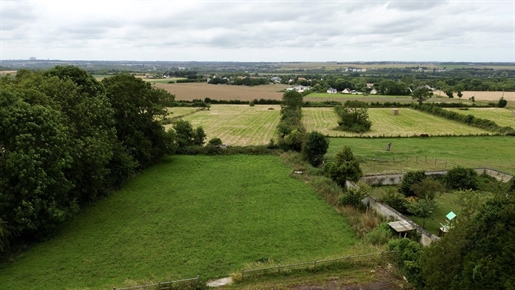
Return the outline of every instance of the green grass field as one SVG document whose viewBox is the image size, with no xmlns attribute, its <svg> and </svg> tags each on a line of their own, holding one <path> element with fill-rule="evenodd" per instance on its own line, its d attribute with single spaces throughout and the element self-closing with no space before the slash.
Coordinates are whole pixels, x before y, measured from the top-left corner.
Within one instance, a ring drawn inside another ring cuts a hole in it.
<svg viewBox="0 0 515 290">
<path fill-rule="evenodd" d="M 470 108 L 467 110 L 461 110 L 454 108 L 445 108 L 448 110 L 454 111 L 461 114 L 468 115 L 472 115 L 478 118 L 488 119 L 489 120 L 494 121 L 497 125 L 502 126 L 507 126 L 515 128 L 515 116 L 512 115 L 512 111 L 508 109 L 500 108 Z"/>
<path fill-rule="evenodd" d="M 344 145 L 350 146 L 355 156 L 362 160 L 361 167 L 366 174 L 377 173 L 386 173 L 405 172 L 411 170 L 426 170 L 449 169 L 457 165 L 474 168 L 487 167 L 510 173 L 515 175 L 515 138 L 508 136 L 470 136 L 465 137 L 393 138 L 330 138 L 330 146 L 326 156 L 329 160 L 333 158 L 337 152 L 341 150 Z M 386 151 L 386 145 L 392 143 L 391 151 Z"/>
<path fill-rule="evenodd" d="M 451 134 L 460 135 L 475 135 L 488 133 L 488 131 L 465 125 L 457 122 L 451 121 L 411 109 L 405 108 L 399 109 L 399 115 L 392 115 L 392 108 L 372 108 L 368 110 L 369 116 L 372 123 L 371 131 L 361 134 L 353 133 L 336 130 L 333 129 L 338 126 L 338 117 L 333 108 L 302 108 L 303 123 L 308 131 L 318 131 L 328 136 L 410 136 L 423 134 L 436 135 L 447 135 Z"/>
<path fill-rule="evenodd" d="M 254 106 L 244 105 L 212 105 L 210 110 L 200 111 L 194 114 L 186 116 L 184 119 L 190 122 L 195 127 L 202 126 L 207 134 L 207 140 L 217 137 L 230 146 L 264 145 L 269 143 L 271 138 L 275 138 L 276 128 L 279 122 L 280 106 L 276 105 L 258 105 Z M 273 111 L 268 109 L 273 107 Z"/>
<path fill-rule="evenodd" d="M 300 180 L 290 177 L 291 169 L 276 156 L 257 156 L 236 155 L 232 156 L 174 156 L 147 170 L 129 182 L 124 188 L 86 210 L 63 228 L 59 235 L 48 241 L 33 246 L 0 269 L 0 289 L 107 289 L 144 283 L 194 277 L 200 274 L 203 279 L 225 276 L 242 269 L 248 263 L 270 259 L 282 264 L 345 255 L 357 242 L 357 238 L 344 218 L 317 196 L 315 192 Z"/>
</svg>

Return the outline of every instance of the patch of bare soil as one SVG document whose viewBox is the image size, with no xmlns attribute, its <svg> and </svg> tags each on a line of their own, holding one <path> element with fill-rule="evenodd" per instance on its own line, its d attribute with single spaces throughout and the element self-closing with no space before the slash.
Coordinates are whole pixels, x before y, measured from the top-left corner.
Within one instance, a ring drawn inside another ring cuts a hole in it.
<svg viewBox="0 0 515 290">
<path fill-rule="evenodd" d="M 211 98 L 217 100 L 241 100 L 250 101 L 256 99 L 268 99 L 281 100 L 283 95 L 281 91 L 288 87 L 287 85 L 276 84 L 274 85 L 246 86 L 224 85 L 216 85 L 204 83 L 182 83 L 162 84 L 156 83 L 154 86 L 164 89 L 172 94 L 176 95 L 176 100 L 187 100 Z"/>
<path fill-rule="evenodd" d="M 415 289 L 407 283 L 402 277 L 394 273 L 392 270 L 384 268 L 375 268 L 377 269 L 370 273 L 377 281 L 374 282 L 358 283 L 349 279 L 341 279 L 338 277 L 333 277 L 322 283 L 310 285 L 292 285 L 287 289 L 294 290 L 396 290 L 403 289 L 410 290 Z"/>
</svg>

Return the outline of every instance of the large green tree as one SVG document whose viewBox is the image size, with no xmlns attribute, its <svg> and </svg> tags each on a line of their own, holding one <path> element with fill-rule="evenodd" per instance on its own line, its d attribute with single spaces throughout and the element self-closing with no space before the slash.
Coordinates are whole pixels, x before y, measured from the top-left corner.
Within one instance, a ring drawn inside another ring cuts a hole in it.
<svg viewBox="0 0 515 290">
<path fill-rule="evenodd" d="M 412 95 L 412 99 L 417 101 L 420 104 L 418 105 L 422 105 L 422 103 L 433 96 L 433 92 L 426 87 L 421 87 L 414 90 L 413 89 Z"/>
<path fill-rule="evenodd" d="M 68 134 L 69 129 L 65 124 L 65 119 L 59 111 L 49 106 L 38 104 L 32 105 L 24 100 L 31 99 L 45 99 L 44 95 L 38 91 L 8 88 L 0 90 L 0 142 L 4 151 L 0 158 L 0 218 L 8 223 L 22 238 L 41 238 L 54 231 L 57 226 L 75 213 L 78 209 L 77 200 L 69 194 L 74 184 L 66 178 L 64 171 L 72 165 L 71 151 L 73 150 L 72 143 Z"/>
<path fill-rule="evenodd" d="M 309 133 L 306 140 L 303 145 L 302 150 L 302 154 L 304 159 L 314 166 L 318 166 L 322 164 L 324 156 L 326 153 L 329 146 L 329 141 L 324 135 L 316 131 L 314 131 Z"/>
<path fill-rule="evenodd" d="M 353 132 L 358 133 L 362 133 L 370 130 L 372 123 L 369 118 L 368 113 L 368 107 L 365 102 L 357 101 L 346 101 L 343 106 L 339 105 L 335 106 L 335 110 L 339 117 L 338 125 L 341 130 Z"/>
<path fill-rule="evenodd" d="M 332 162 L 327 165 L 327 170 L 331 178 L 339 185 L 343 188 L 345 188 L 346 182 L 348 180 L 356 182 L 363 174 L 358 161 L 353 154 L 351 148 L 348 146 L 344 146 L 341 151 L 336 154 L 336 161 Z"/>
<path fill-rule="evenodd" d="M 173 151 L 173 136 L 166 133 L 164 128 L 160 122 L 167 114 L 165 106 L 174 100 L 174 96 L 163 90 L 151 86 L 151 84 L 133 76 L 127 73 L 122 73 L 102 80 L 108 98 L 114 111 L 114 118 L 117 138 L 123 148 L 137 163 L 139 169 L 144 168 L 152 164 L 164 155 Z"/>
<path fill-rule="evenodd" d="M 66 119 L 74 149 L 71 154 L 73 161 L 72 167 L 65 172 L 74 185 L 73 191 L 81 203 L 88 203 L 95 200 L 100 196 L 105 195 L 110 188 L 114 186 L 111 180 L 111 172 L 108 164 L 113 161 L 116 138 L 116 133 L 111 105 L 105 94 L 103 86 L 92 76 L 87 72 L 77 67 L 71 66 L 58 66 L 43 73 L 46 78 L 42 80 L 44 90 L 59 106 Z"/>
<path fill-rule="evenodd" d="M 439 241 L 431 244 L 424 252 L 421 259 L 422 274 L 426 281 L 426 289 L 515 289 L 515 277 L 513 273 L 515 266 L 515 221 L 515 201 L 513 197 L 499 196 L 488 201 L 480 208 L 478 213 L 469 217 L 460 215 L 458 224 Z"/>
</svg>

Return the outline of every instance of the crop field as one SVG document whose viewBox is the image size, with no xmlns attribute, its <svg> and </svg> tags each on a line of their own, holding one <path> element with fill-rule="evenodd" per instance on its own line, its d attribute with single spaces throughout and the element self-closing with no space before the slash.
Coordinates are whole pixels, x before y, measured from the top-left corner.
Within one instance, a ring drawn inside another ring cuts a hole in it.
<svg viewBox="0 0 515 290">
<path fill-rule="evenodd" d="M 335 130 L 333 129 L 338 126 L 338 118 L 333 108 L 302 108 L 303 117 L 302 121 L 308 131 L 318 131 L 328 136 L 408 136 L 424 134 L 435 135 L 441 135 L 454 134 L 458 135 L 487 134 L 487 131 L 437 117 L 429 114 L 406 108 L 399 109 L 399 115 L 392 115 L 392 108 L 372 108 L 368 110 L 369 116 L 372 123 L 371 131 L 362 134 L 352 133 Z"/>
<path fill-rule="evenodd" d="M 507 100 L 509 105 L 511 102 L 515 102 L 515 92 L 492 91 L 463 91 L 462 100 L 469 100 L 473 95 L 476 101 L 491 101 L 496 102 L 502 97 Z M 436 90 L 438 91 L 434 91 L 434 95 L 438 96 L 447 97 L 443 91 Z M 456 93 L 454 93 L 454 99 L 458 99 Z"/>
<path fill-rule="evenodd" d="M 450 110 L 461 114 L 468 115 L 472 115 L 478 118 L 488 119 L 489 120 L 494 121 L 497 125 L 502 126 L 509 126 L 515 129 L 515 117 L 514 113 L 510 110 L 502 108 L 470 108 L 467 110 L 461 110 L 454 108 L 446 108 L 446 110 Z"/>
<path fill-rule="evenodd" d="M 467 136 L 467 137 L 389 138 L 330 138 L 330 146 L 326 155 L 329 160 L 333 159 L 338 151 L 345 145 L 350 146 L 355 156 L 362 161 L 361 166 L 365 174 L 382 173 L 391 173 L 404 172 L 412 170 L 429 170 L 450 169 L 457 165 L 473 168 L 493 168 L 511 174 L 515 174 L 515 138 L 511 136 Z M 385 151 L 388 143 L 392 143 L 391 151 Z"/>
<path fill-rule="evenodd" d="M 216 137 L 220 138 L 223 142 L 230 146 L 264 145 L 269 143 L 271 139 L 275 137 L 276 128 L 279 122 L 280 109 L 280 105 L 258 105 L 254 106 L 244 105 L 212 105 L 210 110 L 199 111 L 191 115 L 186 116 L 182 119 L 189 121 L 195 127 L 202 126 L 207 135 L 207 141 Z M 170 127 L 170 124 L 165 127 Z"/>
<path fill-rule="evenodd" d="M 291 169 L 276 156 L 258 156 L 236 155 L 232 156 L 172 156 L 133 179 L 120 190 L 87 209 L 79 216 L 67 224 L 57 236 L 50 240 L 33 246 L 0 270 L 1 289 L 103 289 L 200 276 L 204 279 L 227 276 L 242 269 L 248 263 L 272 260 L 277 263 L 288 263 L 348 255 L 359 242 L 346 220 L 328 205 L 302 180 L 290 177 Z"/>
<path fill-rule="evenodd" d="M 178 83 L 170 84 L 156 83 L 155 86 L 166 90 L 176 96 L 176 100 L 187 100 L 200 99 L 204 100 L 206 97 L 218 100 L 241 100 L 250 101 L 256 99 L 268 99 L 281 100 L 283 95 L 281 91 L 290 86 L 279 84 L 253 86 L 216 85 L 204 83 Z"/>
</svg>

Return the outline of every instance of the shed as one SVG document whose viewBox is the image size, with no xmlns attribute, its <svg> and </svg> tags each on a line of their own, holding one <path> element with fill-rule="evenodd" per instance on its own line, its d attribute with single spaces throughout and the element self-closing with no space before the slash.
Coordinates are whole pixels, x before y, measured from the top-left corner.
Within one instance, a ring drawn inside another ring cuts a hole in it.
<svg viewBox="0 0 515 290">
<path fill-rule="evenodd" d="M 393 108 L 392 110 L 392 114 L 395 115 L 399 115 L 399 109 L 397 108 Z"/>
<path fill-rule="evenodd" d="M 406 237 L 407 232 L 411 231 L 415 229 L 410 223 L 404 220 L 400 220 L 402 221 L 389 222 L 388 225 L 392 228 L 398 233 L 399 233 L 399 238 L 403 232 L 404 233 L 404 237 Z"/>
</svg>

